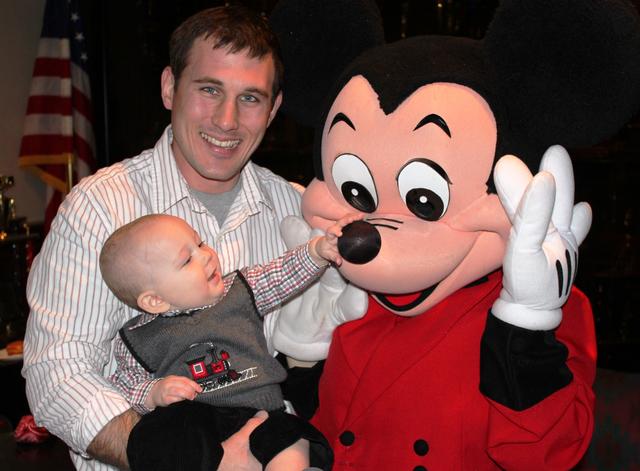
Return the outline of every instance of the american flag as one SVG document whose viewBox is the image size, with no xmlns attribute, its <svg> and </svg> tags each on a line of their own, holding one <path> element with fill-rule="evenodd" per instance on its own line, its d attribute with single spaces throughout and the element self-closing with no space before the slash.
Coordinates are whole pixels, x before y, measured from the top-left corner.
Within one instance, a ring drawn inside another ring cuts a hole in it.
<svg viewBox="0 0 640 471">
<path fill-rule="evenodd" d="M 18 164 L 35 172 L 47 185 L 47 203 L 44 218 L 46 232 L 64 195 L 67 191 L 68 171 L 67 162 L 73 162 L 73 182 L 95 170 L 95 142 L 93 128 L 90 83 L 87 71 L 88 59 L 86 41 L 78 8 L 78 0 L 47 0 L 37 56 L 35 61 Z"/>
</svg>

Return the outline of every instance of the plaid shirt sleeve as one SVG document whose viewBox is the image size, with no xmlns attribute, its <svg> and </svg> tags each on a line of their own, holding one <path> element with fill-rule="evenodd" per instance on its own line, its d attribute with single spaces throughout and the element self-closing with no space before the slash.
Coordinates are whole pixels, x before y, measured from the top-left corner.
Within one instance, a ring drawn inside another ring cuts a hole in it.
<svg viewBox="0 0 640 471">
<path fill-rule="evenodd" d="M 140 414 L 143 415 L 154 410 L 145 407 L 144 403 L 154 384 L 158 382 L 161 378 L 154 378 L 152 374 L 145 370 L 135 359 L 119 336 L 115 343 L 115 350 L 114 352 L 117 364 L 116 371 L 108 378 L 122 393 L 129 402 L 134 410 Z"/>
<path fill-rule="evenodd" d="M 309 253 L 309 244 L 307 243 L 287 252 L 267 264 L 244 268 L 242 272 L 253 292 L 259 313 L 264 316 L 300 292 L 320 275 L 327 266 L 320 267 L 314 262 Z"/>
</svg>

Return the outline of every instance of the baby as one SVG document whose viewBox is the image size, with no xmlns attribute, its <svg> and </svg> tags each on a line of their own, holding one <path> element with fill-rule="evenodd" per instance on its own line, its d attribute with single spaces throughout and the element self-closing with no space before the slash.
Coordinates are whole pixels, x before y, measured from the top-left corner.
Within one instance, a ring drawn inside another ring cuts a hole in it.
<svg viewBox="0 0 640 471">
<path fill-rule="evenodd" d="M 220 443 L 236 431 L 259 410 L 269 410 L 269 418 L 253 432 L 250 439 L 251 451 L 267 470 L 294 470 L 314 466 L 330 470 L 333 455 L 323 436 L 304 420 L 286 413 L 279 385 L 286 377 L 286 371 L 268 351 L 260 318 L 298 293 L 319 276 L 330 261 L 339 266 L 342 261 L 337 249 L 337 240 L 344 226 L 361 217 L 353 215 L 347 216 L 328 229 L 325 236 L 315 238 L 265 265 L 245 268 L 223 277 L 217 255 L 184 220 L 173 216 L 157 214 L 141 217 L 115 231 L 105 243 L 100 256 L 100 268 L 106 284 L 121 301 L 145 312 L 125 323 L 116 342 L 117 369 L 110 379 L 143 417 L 131 433 L 127 452 L 132 469 L 216 469 L 223 453 Z"/>
</svg>

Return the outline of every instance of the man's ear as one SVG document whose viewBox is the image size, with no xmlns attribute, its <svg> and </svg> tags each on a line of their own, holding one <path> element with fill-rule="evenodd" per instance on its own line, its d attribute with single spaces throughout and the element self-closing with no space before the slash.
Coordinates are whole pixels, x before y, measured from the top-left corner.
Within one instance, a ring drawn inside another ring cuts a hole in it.
<svg viewBox="0 0 640 471">
<path fill-rule="evenodd" d="M 269 115 L 267 126 L 269 126 L 272 121 L 275 117 L 280 106 L 282 102 L 282 92 L 279 92 L 275 99 L 273 104 L 272 109 Z"/>
<path fill-rule="evenodd" d="M 174 91 L 175 83 L 175 79 L 171 67 L 167 66 L 164 69 L 161 75 L 161 95 L 163 103 L 166 109 L 171 110 L 172 106 Z"/>
<path fill-rule="evenodd" d="M 147 290 L 142 293 L 138 296 L 137 301 L 138 307 L 146 312 L 153 314 L 159 314 L 168 311 L 171 307 L 169 303 L 163 300 L 160 296 L 156 295 L 153 291 Z"/>
</svg>

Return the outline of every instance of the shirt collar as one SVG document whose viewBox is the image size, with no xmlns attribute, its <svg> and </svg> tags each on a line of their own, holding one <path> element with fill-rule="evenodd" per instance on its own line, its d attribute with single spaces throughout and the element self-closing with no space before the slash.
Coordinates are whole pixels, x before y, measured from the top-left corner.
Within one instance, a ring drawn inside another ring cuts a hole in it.
<svg viewBox="0 0 640 471">
<path fill-rule="evenodd" d="M 173 136 L 170 124 L 165 129 L 161 137 L 157 142 L 153 150 L 152 169 L 152 186 L 151 193 L 152 199 L 151 204 L 155 213 L 163 213 L 180 201 L 191 197 L 186 181 L 178 168 L 171 148 L 171 144 Z"/>
<path fill-rule="evenodd" d="M 171 146 L 173 135 L 170 124 L 165 130 L 153 149 L 154 156 L 152 177 L 153 181 L 152 202 L 154 213 L 165 213 L 170 207 L 187 197 L 195 211 L 204 211 L 202 204 L 195 198 L 191 194 L 187 183 L 177 166 Z M 246 206 L 252 215 L 263 210 L 263 206 L 273 210 L 274 206 L 272 199 L 261 181 L 256 165 L 249 161 L 242 170 L 240 180 L 241 188 L 239 194 L 242 204 Z"/>
<path fill-rule="evenodd" d="M 265 189 L 260 179 L 256 165 L 249 161 L 245 166 L 241 174 L 241 181 L 240 179 L 241 189 L 240 191 L 242 198 L 252 214 L 262 211 L 264 206 L 273 211 L 274 205 L 269 194 Z"/>
</svg>

